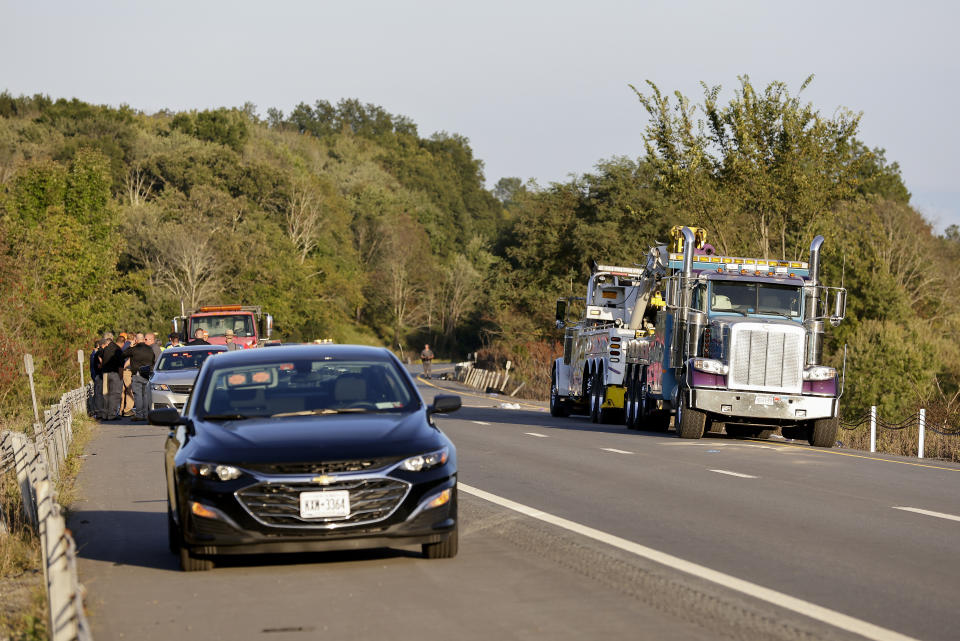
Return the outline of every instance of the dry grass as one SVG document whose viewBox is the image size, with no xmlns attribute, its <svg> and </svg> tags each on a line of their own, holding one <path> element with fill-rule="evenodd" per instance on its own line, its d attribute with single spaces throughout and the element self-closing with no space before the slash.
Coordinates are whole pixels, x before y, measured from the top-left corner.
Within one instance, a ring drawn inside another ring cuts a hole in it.
<svg viewBox="0 0 960 641">
<path fill-rule="evenodd" d="M 919 429 L 916 424 L 900 430 L 877 429 L 877 452 L 910 457 L 916 457 L 918 453 Z M 930 430 L 925 431 L 924 458 L 960 462 L 960 435 L 952 436 L 938 434 Z M 852 430 L 839 430 L 838 439 L 845 447 L 869 451 L 870 437 L 870 429 L 867 424 Z"/>
<path fill-rule="evenodd" d="M 40 641 L 48 638 L 46 630 L 47 606 L 39 541 L 23 517 L 21 495 L 13 470 L 0 477 L 0 508 L 9 530 L 6 534 L 0 534 L 0 595 L 0 640 L 21 641 Z M 65 465 L 57 483 L 58 502 L 67 506 L 75 500 L 75 480 L 83 460 L 80 456 L 93 434 L 93 428 L 96 424 L 84 415 L 76 415 L 73 422 L 73 438 Z"/>
</svg>

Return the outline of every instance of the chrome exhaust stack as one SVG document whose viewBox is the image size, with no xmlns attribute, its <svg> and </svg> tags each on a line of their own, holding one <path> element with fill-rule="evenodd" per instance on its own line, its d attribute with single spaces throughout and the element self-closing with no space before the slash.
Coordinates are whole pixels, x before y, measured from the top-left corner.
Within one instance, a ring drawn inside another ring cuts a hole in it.
<svg viewBox="0 0 960 641">
<path fill-rule="evenodd" d="M 824 241 L 824 236 L 817 235 L 813 240 L 810 246 L 809 277 L 808 284 L 804 287 L 805 299 L 805 325 L 807 329 L 807 337 L 806 364 L 811 365 L 819 365 L 822 357 L 824 331 L 824 323 L 820 316 L 819 304 L 820 298 L 820 249 Z"/>
</svg>

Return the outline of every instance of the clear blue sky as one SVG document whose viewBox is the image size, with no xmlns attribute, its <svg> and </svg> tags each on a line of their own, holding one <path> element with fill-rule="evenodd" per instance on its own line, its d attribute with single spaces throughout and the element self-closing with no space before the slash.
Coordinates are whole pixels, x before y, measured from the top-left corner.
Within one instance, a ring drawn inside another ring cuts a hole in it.
<svg viewBox="0 0 960 641">
<path fill-rule="evenodd" d="M 264 115 L 269 106 L 289 111 L 296 103 L 355 97 L 414 119 L 423 135 L 442 130 L 464 134 L 485 164 L 488 185 L 507 175 L 534 179 L 543 185 L 591 170 L 598 161 L 616 155 L 641 156 L 645 114 L 627 85 L 652 80 L 664 89 L 700 98 L 699 81 L 732 90 L 744 72 L 758 85 L 782 79 L 795 91 L 809 73 L 817 77 L 803 95 L 828 116 L 840 106 L 863 112 L 860 137 L 868 146 L 886 148 L 888 159 L 899 162 L 915 206 L 940 228 L 960 221 L 960 188 L 956 181 L 960 129 L 952 123 L 958 102 L 960 8 L 948 1 L 741 1 L 485 0 L 481 2 L 372 0 L 251 2 L 247 0 L 146 3 L 100 0 L 77 2 L 0 0 L 0 88 L 19 94 L 41 93 L 113 105 L 124 103 L 146 112 L 241 105 L 251 100 Z"/>
</svg>

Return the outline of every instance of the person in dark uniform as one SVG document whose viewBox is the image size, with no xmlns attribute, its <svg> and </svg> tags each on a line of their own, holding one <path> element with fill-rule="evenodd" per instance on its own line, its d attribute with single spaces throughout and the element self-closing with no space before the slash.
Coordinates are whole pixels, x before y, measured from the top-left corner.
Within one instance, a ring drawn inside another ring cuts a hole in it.
<svg viewBox="0 0 960 641">
<path fill-rule="evenodd" d="M 135 342 L 130 348 L 123 352 L 124 359 L 129 359 L 129 368 L 131 372 L 131 381 L 134 399 L 132 421 L 146 421 L 146 391 L 147 379 L 140 374 L 140 368 L 144 366 L 152 367 L 155 361 L 155 356 L 152 347 L 142 340 L 143 336 L 137 333 Z"/>
<path fill-rule="evenodd" d="M 93 384 L 93 401 L 92 414 L 94 418 L 100 419 L 105 416 L 104 407 L 103 382 L 103 376 L 101 364 L 101 351 L 102 339 L 99 338 L 94 341 L 94 346 L 90 356 L 89 365 L 90 377 Z"/>
<path fill-rule="evenodd" d="M 105 402 L 105 409 L 106 415 L 104 420 L 114 420 L 118 417 L 121 401 L 123 382 L 121 373 L 123 368 L 124 362 L 122 351 L 114 341 L 113 332 L 104 332 L 103 345 L 100 356 L 102 375 L 106 381 L 107 387 Z"/>
<path fill-rule="evenodd" d="M 187 343 L 187 345 L 209 345 L 210 343 L 203 339 L 204 330 L 197 328 L 194 334 L 194 338 Z"/>
</svg>

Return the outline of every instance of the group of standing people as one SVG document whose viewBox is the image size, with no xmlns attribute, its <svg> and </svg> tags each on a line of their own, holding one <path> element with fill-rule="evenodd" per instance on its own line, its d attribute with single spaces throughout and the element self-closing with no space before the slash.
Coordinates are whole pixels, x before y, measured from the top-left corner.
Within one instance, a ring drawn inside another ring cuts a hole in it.
<svg viewBox="0 0 960 641">
<path fill-rule="evenodd" d="M 157 342 L 155 332 L 121 332 L 115 339 L 113 332 L 108 331 L 94 341 L 89 363 L 90 376 L 94 384 L 94 417 L 103 420 L 115 420 L 125 417 L 135 421 L 146 421 L 148 408 L 147 377 L 141 374 L 141 367 L 154 368 L 163 350 L 182 347 L 178 333 L 170 333 L 168 343 L 163 347 Z M 186 345 L 208 345 L 206 331 L 197 329 L 193 338 Z M 233 332 L 228 330 L 226 340 L 228 351 L 241 348 L 234 340 Z"/>
<path fill-rule="evenodd" d="M 139 371 L 144 365 L 151 369 L 159 357 L 162 350 L 154 333 L 120 333 L 115 341 L 113 332 L 104 332 L 102 338 L 95 340 L 89 363 L 91 378 L 94 383 L 94 416 L 102 420 L 115 420 L 125 416 L 138 421 L 146 420 L 147 380 Z"/>
</svg>

